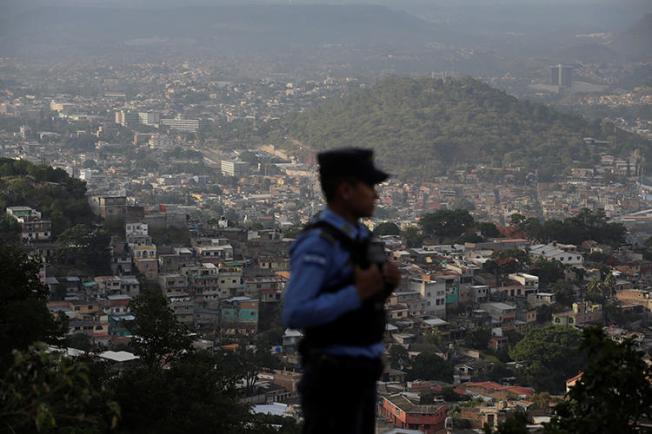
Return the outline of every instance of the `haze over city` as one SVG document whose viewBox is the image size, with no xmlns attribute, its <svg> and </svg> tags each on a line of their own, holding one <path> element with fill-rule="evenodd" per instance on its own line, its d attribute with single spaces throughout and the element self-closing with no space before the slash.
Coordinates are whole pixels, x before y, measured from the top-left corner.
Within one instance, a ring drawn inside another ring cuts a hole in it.
<svg viewBox="0 0 652 434">
<path fill-rule="evenodd" d="M 560 433 L 644 433 L 652 428 L 652 2 L 640 0 L 332 0 L 190 0 L 3 0 L 0 4 L 0 432 L 288 434 L 324 432 L 326 424 L 340 422 L 360 391 L 361 378 L 370 375 L 368 404 L 351 413 L 380 434 Z M 376 198 L 373 215 L 350 198 Z M 342 273 L 345 285 L 329 285 L 329 272 Z M 381 327 L 365 336 L 369 317 Z"/>
</svg>

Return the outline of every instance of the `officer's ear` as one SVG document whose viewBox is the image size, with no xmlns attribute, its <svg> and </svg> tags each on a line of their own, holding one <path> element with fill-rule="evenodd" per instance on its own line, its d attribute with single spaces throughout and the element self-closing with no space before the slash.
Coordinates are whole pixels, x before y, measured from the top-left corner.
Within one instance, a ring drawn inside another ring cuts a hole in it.
<svg viewBox="0 0 652 434">
<path fill-rule="evenodd" d="M 337 190 L 339 195 L 343 200 L 347 201 L 351 199 L 354 193 L 355 187 L 358 181 L 354 179 L 350 178 L 343 178 L 339 183 Z"/>
</svg>

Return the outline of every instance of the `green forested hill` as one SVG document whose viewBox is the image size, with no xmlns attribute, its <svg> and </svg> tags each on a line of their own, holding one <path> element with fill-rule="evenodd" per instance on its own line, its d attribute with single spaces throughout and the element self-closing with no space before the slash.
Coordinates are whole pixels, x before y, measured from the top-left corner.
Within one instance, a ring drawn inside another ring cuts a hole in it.
<svg viewBox="0 0 652 434">
<path fill-rule="evenodd" d="M 598 152 L 605 150 L 619 154 L 640 147 L 644 148 L 649 147 L 640 137 L 619 130 L 608 124 L 588 121 L 580 117 L 561 113 L 540 104 L 520 100 L 474 79 L 432 79 L 390 78 L 372 87 L 324 104 L 314 109 L 295 115 L 287 121 L 288 135 L 317 150 L 345 146 L 374 147 L 382 164 L 393 173 L 410 178 L 427 178 L 466 164 L 482 163 L 506 166 L 521 166 L 538 170 L 543 177 L 560 172 L 575 160 L 589 164 L 598 158 Z M 609 140 L 611 144 L 602 149 L 595 149 L 584 144 L 583 137 L 591 137 Z"/>
<path fill-rule="evenodd" d="M 70 177 L 64 170 L 42 165 L 35 165 L 27 161 L 0 158 L 0 217 L 4 216 L 6 207 L 13 206 L 30 206 L 43 213 L 43 218 L 51 220 L 55 237 L 70 227 L 77 224 L 90 225 L 95 220 L 86 197 L 86 186 L 84 182 Z"/>
</svg>

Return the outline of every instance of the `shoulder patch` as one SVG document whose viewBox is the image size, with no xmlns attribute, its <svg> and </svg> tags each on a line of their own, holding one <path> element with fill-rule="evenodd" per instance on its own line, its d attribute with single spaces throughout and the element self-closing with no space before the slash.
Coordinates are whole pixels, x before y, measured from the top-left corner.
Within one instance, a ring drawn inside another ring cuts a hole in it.
<svg viewBox="0 0 652 434">
<path fill-rule="evenodd" d="M 302 260 L 303 263 L 308 263 L 323 266 L 327 264 L 327 259 L 324 255 L 316 253 L 307 253 L 303 255 Z"/>
<path fill-rule="evenodd" d="M 332 235 L 327 231 L 322 229 L 321 231 L 320 229 L 320 237 L 324 239 L 333 245 L 337 245 L 337 241 L 333 235 Z"/>
</svg>

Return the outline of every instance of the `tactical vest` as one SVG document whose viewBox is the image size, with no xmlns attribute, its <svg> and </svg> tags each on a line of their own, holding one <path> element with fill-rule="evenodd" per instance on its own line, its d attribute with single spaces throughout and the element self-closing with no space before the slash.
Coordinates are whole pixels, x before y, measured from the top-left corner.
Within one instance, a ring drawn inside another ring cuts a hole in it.
<svg viewBox="0 0 652 434">
<path fill-rule="evenodd" d="M 353 346 L 366 346 L 382 342 L 386 324 L 386 316 L 384 306 L 385 297 L 379 295 L 363 301 L 361 306 L 340 316 L 333 321 L 329 323 L 304 329 L 304 338 L 300 346 L 304 350 L 321 348 L 334 345 Z M 367 259 L 368 240 L 358 241 L 353 240 L 336 227 L 324 221 L 318 221 L 305 227 L 304 231 L 315 229 L 321 229 L 321 236 L 335 245 L 339 242 L 340 246 L 350 254 L 350 263 L 351 267 L 359 266 L 364 269 L 370 265 Z M 335 293 L 354 283 L 354 276 L 353 271 L 345 279 L 331 286 L 321 288 L 318 294 Z"/>
</svg>

